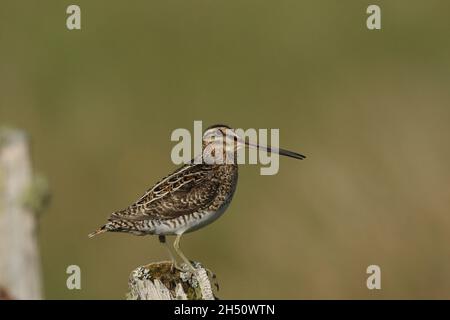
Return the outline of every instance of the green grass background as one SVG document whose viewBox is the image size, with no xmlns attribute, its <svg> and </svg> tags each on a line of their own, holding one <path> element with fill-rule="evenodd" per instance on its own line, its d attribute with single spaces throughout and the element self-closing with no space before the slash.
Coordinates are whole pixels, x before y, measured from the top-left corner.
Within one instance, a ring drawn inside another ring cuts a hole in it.
<svg viewBox="0 0 450 320">
<path fill-rule="evenodd" d="M 219 122 L 242 128 L 280 128 L 281 145 L 309 156 L 304 162 L 281 158 L 280 171 L 276 176 L 260 176 L 258 166 L 242 166 L 237 193 L 227 213 L 217 222 L 184 238 L 182 245 L 186 254 L 215 271 L 221 285 L 220 298 L 450 298 L 450 144 L 450 2 L 444 1 L 231 0 L 85 1 L 23 1 L 3 0 L 0 5 L 0 123 L 25 129 L 32 137 L 35 169 L 46 174 L 52 189 L 53 203 L 41 220 L 40 237 L 46 298 L 57 299 L 123 299 L 130 271 L 142 264 L 167 258 L 156 238 L 113 233 L 89 240 L 86 235 L 104 222 L 108 215 L 137 199 L 149 187 L 176 167 L 170 162 L 171 130 L 181 127 L 191 129 L 194 120 L 203 120 L 205 126 Z M 65 26 L 66 7 L 75 2 L 82 10 L 82 31 L 68 31 Z M 382 31 L 368 31 L 365 25 L 367 5 L 378 4 L 382 10 Z M 67 265 L 78 264 L 82 271 L 82 291 L 70 291 L 65 287 Z M 369 291 L 366 287 L 366 267 L 372 264 L 380 265 L 382 272 L 382 291 Z"/>
</svg>

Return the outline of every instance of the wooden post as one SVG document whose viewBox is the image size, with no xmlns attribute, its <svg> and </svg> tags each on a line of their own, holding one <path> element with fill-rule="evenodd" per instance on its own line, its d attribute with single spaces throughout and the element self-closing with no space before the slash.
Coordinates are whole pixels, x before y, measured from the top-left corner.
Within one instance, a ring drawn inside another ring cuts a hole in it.
<svg viewBox="0 0 450 320">
<path fill-rule="evenodd" d="M 129 285 L 130 291 L 127 298 L 131 300 L 212 300 L 217 299 L 213 292 L 218 290 L 218 285 L 214 274 L 202 266 L 197 262 L 192 263 L 196 269 L 195 275 L 184 265 L 186 271 L 182 272 L 172 268 L 172 263 L 166 261 L 153 263 L 136 268 L 131 274 L 129 280 Z"/>
<path fill-rule="evenodd" d="M 0 290 L 2 297 L 13 299 L 42 299 L 41 275 L 40 262 L 36 230 L 37 226 L 37 216 L 32 207 L 27 204 L 34 182 L 29 152 L 28 139 L 23 131 L 0 128 Z"/>
</svg>

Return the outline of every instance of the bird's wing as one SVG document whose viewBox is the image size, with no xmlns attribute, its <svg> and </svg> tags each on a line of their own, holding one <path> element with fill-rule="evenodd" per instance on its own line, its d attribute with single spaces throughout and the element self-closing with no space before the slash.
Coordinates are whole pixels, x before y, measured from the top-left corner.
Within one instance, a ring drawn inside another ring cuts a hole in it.
<svg viewBox="0 0 450 320">
<path fill-rule="evenodd" d="M 126 209 L 116 212 L 111 215 L 110 220 L 114 220 L 118 219 L 127 220 L 165 219 L 169 219 L 195 212 L 202 208 L 204 208 L 213 201 L 217 193 L 219 185 L 219 181 L 213 177 L 213 166 L 204 164 L 187 164 L 163 179 L 148 191 L 137 201 Z"/>
</svg>

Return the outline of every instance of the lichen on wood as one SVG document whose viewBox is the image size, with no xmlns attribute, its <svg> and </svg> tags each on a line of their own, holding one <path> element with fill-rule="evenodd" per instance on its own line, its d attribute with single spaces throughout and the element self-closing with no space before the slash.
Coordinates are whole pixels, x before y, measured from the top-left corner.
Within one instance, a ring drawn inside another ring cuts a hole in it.
<svg viewBox="0 0 450 320">
<path fill-rule="evenodd" d="M 215 275 L 210 271 L 206 269 L 198 262 L 192 262 L 196 269 L 195 274 L 187 268 L 187 265 L 182 265 L 183 271 L 173 268 L 172 262 L 164 261 L 141 266 L 132 271 L 129 280 L 129 285 L 130 291 L 127 296 L 127 299 L 134 300 L 212 300 L 216 299 L 215 292 L 219 289 Z"/>
<path fill-rule="evenodd" d="M 23 205 L 31 210 L 35 214 L 39 216 L 49 205 L 51 196 L 50 191 L 49 185 L 47 179 L 41 174 L 35 174 L 32 178 L 31 182 L 27 189 L 23 192 L 22 199 Z"/>
</svg>

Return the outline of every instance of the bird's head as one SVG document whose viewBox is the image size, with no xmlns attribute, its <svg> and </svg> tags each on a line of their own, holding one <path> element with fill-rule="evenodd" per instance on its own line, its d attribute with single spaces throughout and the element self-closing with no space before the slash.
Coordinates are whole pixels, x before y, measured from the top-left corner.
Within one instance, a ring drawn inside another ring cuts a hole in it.
<svg viewBox="0 0 450 320">
<path fill-rule="evenodd" d="M 210 147 L 213 147 L 217 150 L 221 150 L 218 148 L 223 148 L 225 152 L 233 152 L 237 151 L 237 149 L 243 147 L 239 142 L 239 137 L 235 133 L 233 129 L 226 125 L 218 124 L 208 127 L 203 134 L 203 149 Z"/>
<path fill-rule="evenodd" d="M 203 149 L 210 148 L 210 149 L 221 150 L 225 153 L 232 153 L 236 154 L 236 151 L 246 146 L 250 148 L 253 148 L 269 152 L 302 160 L 306 157 L 298 153 L 279 148 L 272 147 L 259 144 L 254 141 L 247 141 L 236 134 L 236 130 L 229 127 L 228 125 L 219 124 L 208 127 L 203 134 Z"/>
</svg>

